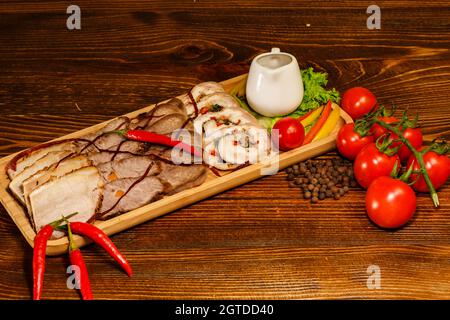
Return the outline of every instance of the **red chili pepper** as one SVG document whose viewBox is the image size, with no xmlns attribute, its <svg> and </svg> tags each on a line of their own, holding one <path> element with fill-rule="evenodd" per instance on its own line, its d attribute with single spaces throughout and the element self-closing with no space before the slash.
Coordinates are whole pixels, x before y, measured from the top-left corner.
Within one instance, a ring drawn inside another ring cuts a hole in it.
<svg viewBox="0 0 450 320">
<path fill-rule="evenodd" d="M 80 249 L 76 247 L 71 230 L 71 224 L 69 221 L 67 224 L 67 228 L 69 240 L 69 250 L 70 260 L 72 265 L 78 266 L 79 270 L 79 279 L 77 279 L 83 300 L 92 300 L 93 298 L 87 268 L 81 253 Z"/>
<path fill-rule="evenodd" d="M 202 152 L 193 146 L 190 145 L 178 140 L 173 140 L 168 136 L 155 133 L 143 130 L 128 130 L 130 131 L 123 130 L 115 131 L 115 132 L 124 136 L 128 139 L 137 141 L 153 143 L 173 147 L 177 147 L 184 150 L 197 157 L 202 157 Z"/>
<path fill-rule="evenodd" d="M 47 225 L 42 228 L 36 236 L 34 240 L 33 266 L 33 300 L 40 300 L 41 298 L 43 284 L 44 280 L 45 266 L 45 262 L 47 242 L 53 233 L 54 229 L 51 225 Z"/>
<path fill-rule="evenodd" d="M 78 222 L 71 222 L 70 226 L 73 233 L 82 235 L 87 237 L 93 241 L 107 251 L 109 255 L 117 261 L 127 274 L 131 277 L 132 275 L 132 269 L 129 263 L 105 233 L 101 230 L 93 225 L 88 223 Z"/>
<path fill-rule="evenodd" d="M 332 107 L 332 102 L 329 100 L 322 112 L 317 121 L 313 126 L 308 132 L 305 137 L 303 144 L 304 145 L 311 142 L 320 130 L 326 121 L 331 111 Z"/>
<path fill-rule="evenodd" d="M 59 226 L 62 222 L 76 214 L 76 212 L 66 217 L 51 223 L 43 227 L 36 236 L 34 240 L 33 259 L 33 300 L 40 300 L 41 298 L 44 279 L 46 251 L 47 243 L 53 233 L 55 227 Z"/>
</svg>

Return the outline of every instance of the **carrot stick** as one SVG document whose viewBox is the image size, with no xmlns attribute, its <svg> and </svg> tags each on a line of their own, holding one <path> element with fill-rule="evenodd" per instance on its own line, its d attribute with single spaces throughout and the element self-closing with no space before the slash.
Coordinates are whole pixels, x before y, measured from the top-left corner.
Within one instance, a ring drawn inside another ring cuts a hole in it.
<svg viewBox="0 0 450 320">
<path fill-rule="evenodd" d="M 314 138 L 320 130 L 326 121 L 331 112 L 332 107 L 332 103 L 330 99 L 326 105 L 321 114 L 319 118 L 312 128 L 310 129 L 306 135 L 304 140 L 303 145 L 310 143 Z"/>
</svg>

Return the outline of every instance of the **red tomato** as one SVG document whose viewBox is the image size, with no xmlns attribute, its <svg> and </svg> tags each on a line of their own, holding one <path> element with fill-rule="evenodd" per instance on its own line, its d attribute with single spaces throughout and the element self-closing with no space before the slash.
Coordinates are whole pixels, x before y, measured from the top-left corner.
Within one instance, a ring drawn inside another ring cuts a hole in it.
<svg viewBox="0 0 450 320">
<path fill-rule="evenodd" d="M 368 189 L 366 195 L 366 207 L 367 213 L 372 222 L 383 228 L 398 228 L 406 224 L 413 216 L 416 209 L 416 196 L 413 190 L 403 181 L 394 179 L 390 177 L 383 176 L 375 179 Z"/>
<path fill-rule="evenodd" d="M 410 141 L 410 142 L 415 149 L 417 149 L 421 147 L 423 142 L 423 136 L 421 130 L 418 128 L 407 128 L 404 132 L 403 134 L 406 139 Z M 397 154 L 398 154 L 401 161 L 404 162 L 408 160 L 412 153 L 409 148 L 405 145 L 402 145 L 399 150 Z"/>
<path fill-rule="evenodd" d="M 300 147 L 303 143 L 305 135 L 305 131 L 303 125 L 298 120 L 288 117 L 286 117 L 277 121 L 273 127 L 272 132 L 272 137 L 276 144 L 278 139 L 278 145 L 280 150 L 285 151 Z"/>
<path fill-rule="evenodd" d="M 375 140 L 379 138 L 379 137 L 388 133 L 388 130 L 385 128 L 376 123 L 374 123 L 370 130 L 373 135 Z M 397 118 L 384 116 L 378 118 L 379 120 L 383 121 L 388 124 L 392 124 L 400 121 Z"/>
<path fill-rule="evenodd" d="M 372 92 L 365 88 L 361 87 L 355 87 L 350 89 L 349 89 L 344 93 L 342 97 L 341 106 L 353 119 L 357 119 L 362 117 L 371 111 L 376 107 L 377 102 L 375 97 Z"/>
<path fill-rule="evenodd" d="M 440 155 L 433 151 L 427 151 L 423 156 L 423 158 L 427 172 L 433 185 L 436 190 L 442 186 L 447 180 L 450 175 L 450 158 L 446 155 Z M 430 192 L 423 177 L 421 176 L 413 186 L 414 190 L 421 192 Z M 419 170 L 420 166 L 415 157 L 411 155 L 407 162 L 407 167 L 408 169 L 411 165 L 414 160 L 413 170 Z M 417 174 L 413 174 L 409 177 L 411 182 L 417 180 Z"/>
<path fill-rule="evenodd" d="M 354 131 L 355 123 L 348 123 L 343 126 L 340 130 L 338 134 L 336 142 L 338 151 L 342 155 L 350 160 L 354 160 L 359 152 L 361 151 L 363 147 L 370 143 L 374 141 L 373 135 L 362 137 L 356 132 Z"/>
<path fill-rule="evenodd" d="M 396 162 L 398 162 L 397 165 L 400 169 L 400 164 L 398 155 L 389 156 L 384 153 L 379 151 L 375 143 L 370 143 L 359 152 L 355 160 L 354 165 L 354 175 L 357 181 L 363 188 L 367 189 L 374 180 L 379 177 L 384 176 L 389 176 L 393 169 Z"/>
</svg>

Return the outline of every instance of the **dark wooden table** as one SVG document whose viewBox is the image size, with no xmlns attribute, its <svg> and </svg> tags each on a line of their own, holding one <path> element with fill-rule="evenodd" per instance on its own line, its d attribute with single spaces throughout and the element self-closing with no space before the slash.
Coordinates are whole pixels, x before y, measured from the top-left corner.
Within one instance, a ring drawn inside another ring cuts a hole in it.
<svg viewBox="0 0 450 320">
<path fill-rule="evenodd" d="M 161 1 L 125 0 L 74 1 L 81 9 L 81 30 L 68 31 L 66 27 L 68 1 L 10 1 L 0 2 L 0 152 L 3 156 L 182 93 L 198 82 L 206 80 L 223 80 L 246 72 L 253 57 L 276 46 L 295 55 L 303 67 L 311 66 L 329 73 L 329 84 L 342 91 L 357 84 L 370 88 L 384 105 L 394 104 L 420 114 L 426 142 L 440 136 L 450 138 L 450 1 L 376 1 L 381 8 L 381 30 L 368 30 L 366 8 L 374 1 Z M 427 195 L 419 195 L 415 220 L 401 230 L 389 232 L 378 229 L 367 220 L 364 208 L 364 191 L 354 189 L 339 201 L 328 200 L 312 205 L 299 198 L 297 189 L 289 188 L 283 172 L 242 186 L 112 237 L 134 266 L 135 276 L 129 280 L 102 250 L 92 245 L 84 249 L 95 297 L 100 299 L 259 298 L 279 299 L 318 298 L 450 298 L 450 188 L 448 184 L 440 191 L 442 207 L 436 211 Z M 0 298 L 29 299 L 31 295 L 31 250 L 6 212 L 0 208 Z M 48 260 L 44 298 L 78 300 L 78 293 L 66 288 L 67 257 L 56 257 Z M 367 289 L 367 267 L 378 265 L 381 272 L 381 289 Z"/>
</svg>

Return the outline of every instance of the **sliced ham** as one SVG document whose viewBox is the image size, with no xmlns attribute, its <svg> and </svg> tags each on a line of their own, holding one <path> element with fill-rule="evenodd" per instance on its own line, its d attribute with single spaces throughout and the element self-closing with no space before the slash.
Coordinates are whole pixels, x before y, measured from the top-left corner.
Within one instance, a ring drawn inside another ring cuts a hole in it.
<svg viewBox="0 0 450 320">
<path fill-rule="evenodd" d="M 99 152 L 99 149 L 108 149 L 118 144 L 125 139 L 120 135 L 116 133 L 112 133 L 112 131 L 127 129 L 130 123 L 130 118 L 122 116 L 112 120 L 104 127 L 96 132 L 82 137 L 77 140 L 77 144 L 79 149 L 82 153 Z"/>
<path fill-rule="evenodd" d="M 108 149 L 104 151 L 93 150 L 86 153 L 87 157 L 92 161 L 93 165 L 97 166 L 110 161 L 128 158 L 134 155 L 146 154 L 149 147 L 146 143 L 134 141 L 123 141 L 117 145 L 113 146 Z"/>
<path fill-rule="evenodd" d="M 197 186 L 201 184 L 205 181 L 207 174 L 207 169 L 202 165 L 192 165 L 188 167 L 184 166 L 161 163 L 162 172 L 157 176 L 163 183 L 166 187 L 166 193 L 171 194 L 176 193 L 191 187 Z"/>
<path fill-rule="evenodd" d="M 49 167 L 41 170 L 24 181 L 22 186 L 23 188 L 23 194 L 25 202 L 28 212 L 31 212 L 31 208 L 29 198 L 31 192 L 50 180 L 55 177 L 60 177 L 66 174 L 83 167 L 90 166 L 91 163 L 86 156 L 80 155 L 78 156 L 72 157 L 65 159 L 58 163 L 55 163 Z"/>
<path fill-rule="evenodd" d="M 160 166 L 152 159 L 146 156 L 130 156 L 132 157 L 112 161 L 100 164 L 98 167 L 100 173 L 105 183 L 112 182 L 119 179 L 128 178 L 138 178 L 143 176 L 150 165 L 152 165 L 150 170 L 147 173 L 147 175 L 154 175 L 160 172 L 161 170 Z"/>
<path fill-rule="evenodd" d="M 99 218 L 105 219 L 116 215 L 125 212 L 141 207 L 158 199 L 163 195 L 164 187 L 159 179 L 153 176 L 148 176 L 144 178 L 127 178 L 114 181 L 105 185 L 103 197 Z"/>
<path fill-rule="evenodd" d="M 15 177 L 38 160 L 46 155 L 47 153 L 55 151 L 64 151 L 66 150 L 73 151 L 77 150 L 77 146 L 74 141 L 70 140 L 64 140 L 60 141 L 56 141 L 39 145 L 27 150 L 23 151 L 8 164 L 7 174 L 12 181 Z"/>
<path fill-rule="evenodd" d="M 145 155 L 151 156 L 155 159 L 158 160 L 168 161 L 172 161 L 172 148 L 163 146 L 155 145 L 154 145 L 145 152 Z"/>
<path fill-rule="evenodd" d="M 70 221 L 81 221 L 85 222 L 94 217 L 101 203 L 103 182 L 97 168 L 90 166 L 76 170 L 61 177 L 53 178 L 30 193 L 29 197 L 30 201 L 31 213 L 37 233 L 44 225 L 61 218 L 62 215 L 68 215 L 75 212 L 79 213 L 72 217 Z"/>
<path fill-rule="evenodd" d="M 109 149 L 119 144 L 126 139 L 123 136 L 116 133 L 107 133 L 109 134 L 104 133 L 103 135 L 96 138 L 95 139 L 91 144 L 87 145 L 87 147 L 82 150 L 83 153 L 96 152 L 100 150 L 104 150 Z"/>
<path fill-rule="evenodd" d="M 72 151 L 66 151 L 55 151 L 49 152 L 44 156 L 36 161 L 31 165 L 27 167 L 12 180 L 9 185 L 9 188 L 16 198 L 23 204 L 25 204 L 25 201 L 23 191 L 23 182 L 27 179 L 43 169 L 47 169 L 53 164 L 58 162 L 64 158 L 72 154 Z"/>
<path fill-rule="evenodd" d="M 144 129 L 149 128 L 152 124 L 160 119 L 165 116 L 173 114 L 178 114 L 186 118 L 187 116 L 186 111 L 183 102 L 176 98 L 164 103 L 156 105 L 153 109 L 148 112 L 139 115 L 135 118 L 131 120 L 130 125 L 130 129 L 134 130 L 137 129 Z"/>
<path fill-rule="evenodd" d="M 120 130 L 128 128 L 128 127 L 130 123 L 130 119 L 125 116 L 121 116 L 114 119 L 109 122 L 102 128 L 94 133 L 89 134 L 82 137 L 80 138 L 83 139 L 89 140 L 91 141 L 97 137 L 103 134 L 111 131 Z"/>
<path fill-rule="evenodd" d="M 154 121 L 151 125 L 146 127 L 145 130 L 156 133 L 166 135 L 170 135 L 174 131 L 182 127 L 187 120 L 187 116 L 181 114 L 175 113 L 177 114 L 170 114 L 160 118 L 156 121 Z"/>
</svg>

